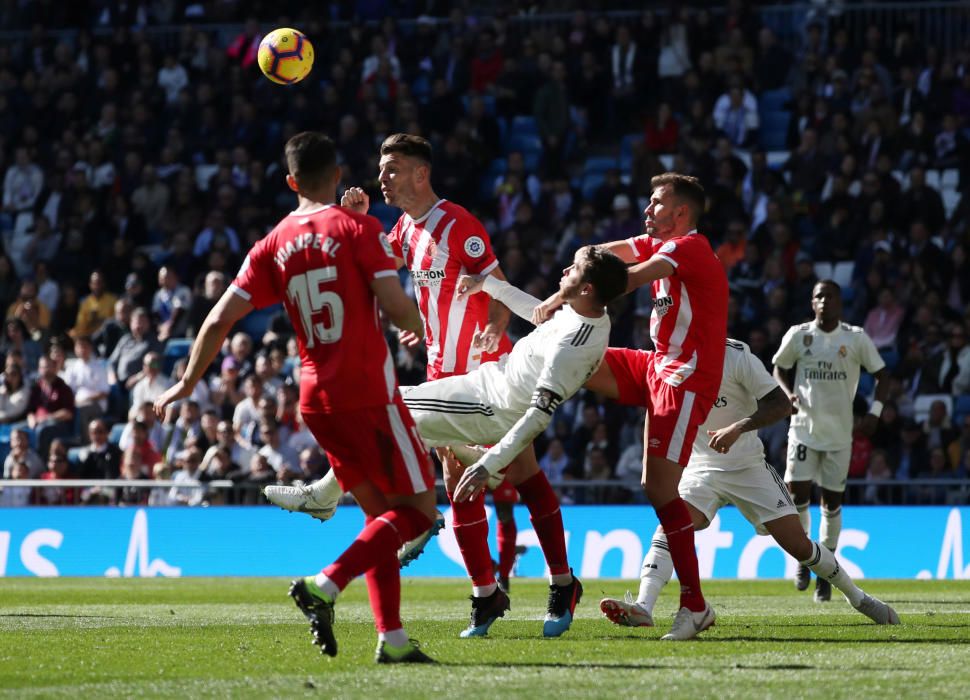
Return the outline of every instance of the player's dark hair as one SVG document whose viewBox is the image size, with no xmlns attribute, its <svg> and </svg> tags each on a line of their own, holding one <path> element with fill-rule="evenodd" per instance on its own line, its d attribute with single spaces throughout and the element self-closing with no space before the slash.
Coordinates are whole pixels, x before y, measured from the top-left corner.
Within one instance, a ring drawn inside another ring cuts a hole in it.
<svg viewBox="0 0 970 700">
<path fill-rule="evenodd" d="M 383 142 L 380 149 L 380 155 L 398 154 L 418 159 L 430 166 L 432 162 L 432 148 L 430 142 L 421 136 L 402 133 L 389 135 Z"/>
<path fill-rule="evenodd" d="M 705 209 L 706 193 L 698 178 L 674 172 L 666 172 L 651 178 L 651 188 L 656 189 L 662 186 L 670 186 L 676 199 L 687 204 L 690 211 L 692 221 L 696 223 Z"/>
<path fill-rule="evenodd" d="M 336 148 L 332 140 L 323 133 L 310 131 L 296 134 L 288 140 L 285 146 L 285 155 L 288 171 L 299 182 L 301 189 L 308 191 L 313 191 L 319 188 L 331 173 L 336 165 Z"/>
<path fill-rule="evenodd" d="M 817 281 L 814 287 L 818 287 L 823 285 L 831 287 L 837 294 L 841 299 L 842 295 L 842 290 L 840 285 L 835 281 L 831 279 L 826 278 Z"/>
<path fill-rule="evenodd" d="M 585 261 L 582 281 L 590 283 L 595 290 L 597 299 L 604 307 L 626 292 L 628 279 L 627 266 L 621 259 L 604 248 L 596 246 L 587 246 L 583 249 Z"/>
</svg>

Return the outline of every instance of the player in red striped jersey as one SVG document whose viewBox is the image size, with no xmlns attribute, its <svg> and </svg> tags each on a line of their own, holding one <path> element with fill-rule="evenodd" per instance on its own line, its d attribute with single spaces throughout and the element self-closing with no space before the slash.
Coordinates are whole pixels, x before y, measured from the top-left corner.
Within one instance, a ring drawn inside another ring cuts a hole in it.
<svg viewBox="0 0 970 700">
<path fill-rule="evenodd" d="M 650 328 L 655 351 L 609 348 L 603 364 L 585 387 L 618 398 L 621 403 L 646 406 L 644 488 L 665 532 L 674 566 L 681 584 L 681 606 L 671 630 L 663 639 L 688 640 L 714 623 L 715 614 L 701 593 L 692 520 L 678 490 L 681 474 L 688 461 L 698 427 L 704 422 L 716 399 L 722 373 L 726 336 L 728 286 L 724 269 L 705 237 L 696 231 L 696 223 L 705 205 L 705 193 L 698 179 L 672 172 L 653 177 L 651 201 L 645 210 L 645 235 L 605 244 L 606 248 L 633 266 L 629 269 L 628 290 L 651 283 L 654 297 Z M 536 309 L 535 321 L 542 322 L 561 302 L 557 293 Z"/>
<path fill-rule="evenodd" d="M 309 620 L 316 645 L 332 657 L 338 649 L 332 630 L 334 600 L 352 579 L 364 573 L 379 636 L 377 662 L 431 662 L 406 634 L 400 619 L 400 576 L 397 548 L 430 528 L 435 511 L 433 471 L 411 417 L 398 390 L 393 361 L 377 315 L 379 305 L 396 325 L 421 333 L 420 314 L 399 283 L 395 258 L 378 220 L 334 205 L 340 175 L 334 143 L 321 133 L 303 132 L 286 143 L 287 184 L 298 196 L 299 206 L 251 249 L 232 285 L 208 315 L 193 346 L 183 379 L 154 402 L 159 417 L 169 403 L 188 396 L 216 355 L 232 325 L 251 310 L 282 302 L 295 330 L 301 358 L 300 410 L 314 437 L 326 451 L 340 486 L 352 493 L 367 516 L 367 524 L 351 546 L 319 574 L 294 581 L 289 593 Z"/>
</svg>

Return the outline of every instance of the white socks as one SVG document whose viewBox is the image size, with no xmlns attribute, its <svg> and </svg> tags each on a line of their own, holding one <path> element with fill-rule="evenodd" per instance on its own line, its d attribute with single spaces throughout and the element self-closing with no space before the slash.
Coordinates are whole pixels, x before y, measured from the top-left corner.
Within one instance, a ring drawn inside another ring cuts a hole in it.
<svg viewBox="0 0 970 700">
<path fill-rule="evenodd" d="M 813 541 L 813 555 L 808 559 L 799 563 L 806 566 L 819 577 L 827 580 L 843 594 L 847 600 L 853 607 L 857 607 L 864 598 L 864 592 L 856 586 L 852 580 L 838 562 L 833 553 L 827 548 Z"/>
<path fill-rule="evenodd" d="M 651 614 L 661 590 L 672 577 L 674 569 L 667 542 L 663 528 L 658 526 L 652 540 L 651 545 L 642 563 L 640 587 L 637 599 L 637 603 Z"/>
<path fill-rule="evenodd" d="M 343 492 L 332 469 L 322 478 L 308 487 L 314 501 L 318 504 L 325 506 L 335 505 L 342 496 Z"/>
<path fill-rule="evenodd" d="M 493 594 L 497 588 L 497 583 L 493 583 L 485 586 L 473 586 L 473 596 L 478 597 L 485 597 L 489 596 Z"/>
<path fill-rule="evenodd" d="M 327 595 L 330 596 L 330 602 L 334 601 L 340 592 L 340 590 L 334 582 L 321 572 L 316 575 L 315 582 L 319 589 Z"/>
<path fill-rule="evenodd" d="M 842 527 L 842 508 L 840 506 L 832 510 L 828 510 L 823 506 L 821 510 L 821 519 L 819 537 L 820 544 L 832 551 L 836 551 Z"/>
<path fill-rule="evenodd" d="M 551 585 L 561 586 L 565 586 L 570 584 L 573 580 L 573 576 L 571 572 L 563 574 L 553 575 L 550 574 L 549 579 Z"/>
<path fill-rule="evenodd" d="M 408 645 L 409 641 L 409 637 L 403 628 L 379 633 L 379 640 L 384 641 L 391 646 L 400 648 Z"/>
</svg>

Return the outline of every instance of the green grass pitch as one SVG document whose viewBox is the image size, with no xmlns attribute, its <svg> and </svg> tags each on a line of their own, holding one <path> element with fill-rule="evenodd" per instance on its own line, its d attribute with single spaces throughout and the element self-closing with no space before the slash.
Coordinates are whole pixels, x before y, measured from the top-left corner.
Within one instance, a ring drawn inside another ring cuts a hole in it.
<svg viewBox="0 0 970 700">
<path fill-rule="evenodd" d="M 573 627 L 563 638 L 546 640 L 540 636 L 547 588 L 541 581 L 513 579 L 511 611 L 485 639 L 460 640 L 456 635 L 467 624 L 469 585 L 461 580 L 404 579 L 403 606 L 407 630 L 440 665 L 381 667 L 373 663 L 375 639 L 363 581 L 355 582 L 338 601 L 336 631 L 341 651 L 335 659 L 324 657 L 311 644 L 307 624 L 286 594 L 288 581 L 279 579 L 0 579 L 0 697 L 340 697 L 583 698 L 679 697 L 846 698 L 879 697 L 962 698 L 970 695 L 970 581 L 865 581 L 865 589 L 897 607 L 903 625 L 880 628 L 856 613 L 837 595 L 829 605 L 814 604 L 809 593 L 797 593 L 789 582 L 706 581 L 704 590 L 718 612 L 718 623 L 696 642 L 673 644 L 658 641 L 674 615 L 675 589 L 669 586 L 657 607 L 657 629 L 618 628 L 599 616 L 598 600 L 605 595 L 621 595 L 630 582 L 588 581 Z"/>
</svg>

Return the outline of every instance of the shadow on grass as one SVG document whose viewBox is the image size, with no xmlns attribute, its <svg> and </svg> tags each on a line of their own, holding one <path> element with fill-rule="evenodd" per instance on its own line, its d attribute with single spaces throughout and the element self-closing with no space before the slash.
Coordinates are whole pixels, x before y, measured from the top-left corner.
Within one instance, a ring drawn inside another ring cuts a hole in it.
<svg viewBox="0 0 970 700">
<path fill-rule="evenodd" d="M 58 614 L 32 613 L 12 613 L 8 614 L 0 614 L 0 618 L 65 618 L 69 619 L 82 618 L 105 619 L 119 619 L 119 616 L 97 615 Z"/>
</svg>

